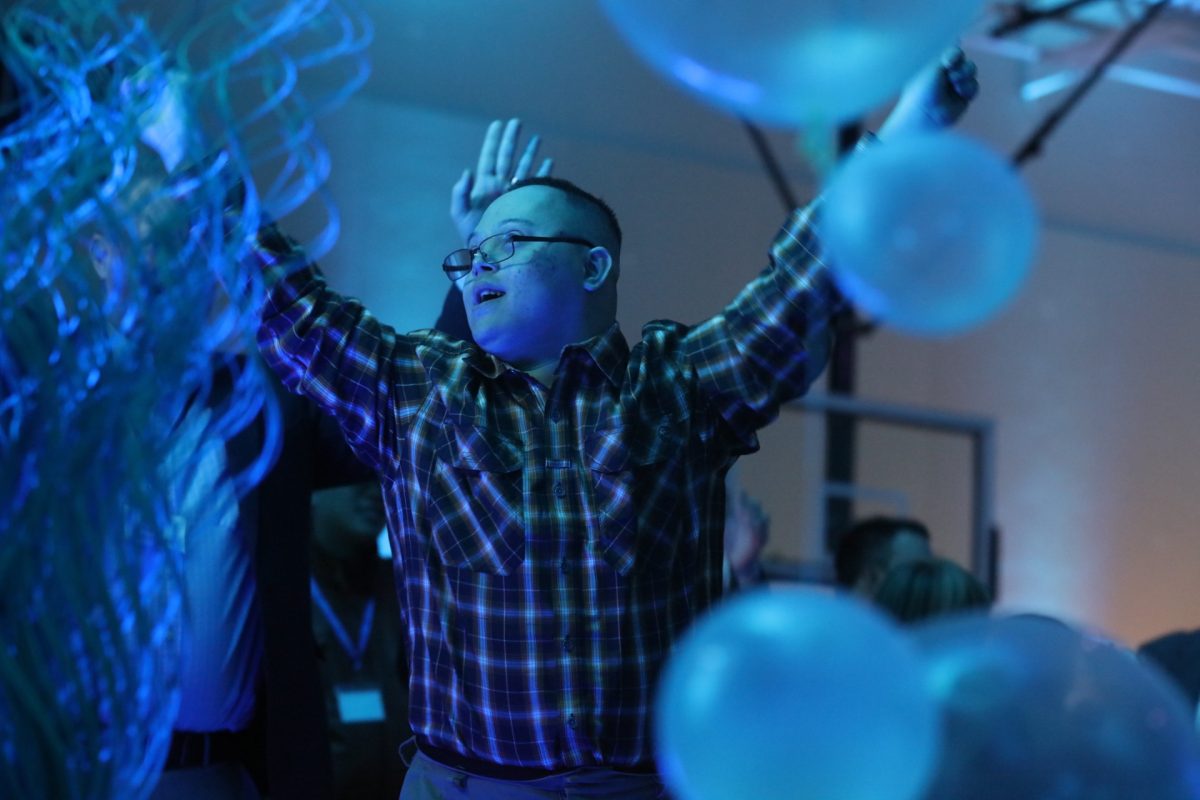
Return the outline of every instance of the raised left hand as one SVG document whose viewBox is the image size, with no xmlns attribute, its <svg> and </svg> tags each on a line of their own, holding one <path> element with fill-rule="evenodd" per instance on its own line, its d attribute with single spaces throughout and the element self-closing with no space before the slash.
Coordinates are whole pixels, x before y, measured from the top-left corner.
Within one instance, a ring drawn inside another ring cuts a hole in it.
<svg viewBox="0 0 1200 800">
<path fill-rule="evenodd" d="M 882 140 L 903 134 L 937 130 L 953 125 L 961 117 L 979 90 L 975 64 L 956 46 L 947 51 L 937 63 L 924 70 L 908 83 L 892 111 L 878 133 Z"/>
</svg>

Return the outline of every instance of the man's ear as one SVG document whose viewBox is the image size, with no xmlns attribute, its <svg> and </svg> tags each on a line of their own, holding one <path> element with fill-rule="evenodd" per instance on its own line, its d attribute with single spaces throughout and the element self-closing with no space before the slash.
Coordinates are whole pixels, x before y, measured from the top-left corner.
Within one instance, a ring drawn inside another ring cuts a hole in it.
<svg viewBox="0 0 1200 800">
<path fill-rule="evenodd" d="M 612 255 L 608 249 L 604 247 L 597 246 L 590 250 L 585 264 L 584 287 L 587 291 L 595 291 L 604 286 L 613 270 L 614 264 Z"/>
</svg>

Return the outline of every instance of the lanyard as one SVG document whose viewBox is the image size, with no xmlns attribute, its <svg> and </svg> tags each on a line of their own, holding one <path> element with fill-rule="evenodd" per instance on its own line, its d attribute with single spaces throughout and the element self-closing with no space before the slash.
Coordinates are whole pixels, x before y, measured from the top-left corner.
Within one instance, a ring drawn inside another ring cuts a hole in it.
<svg viewBox="0 0 1200 800">
<path fill-rule="evenodd" d="M 314 600 L 329 624 L 335 636 L 350 659 L 356 672 L 361 670 L 363 658 L 365 654 L 373 623 L 375 608 L 375 599 L 371 597 L 365 608 L 359 634 L 357 645 L 352 642 L 348 634 L 320 589 L 315 578 L 311 578 L 311 592 Z"/>
</svg>

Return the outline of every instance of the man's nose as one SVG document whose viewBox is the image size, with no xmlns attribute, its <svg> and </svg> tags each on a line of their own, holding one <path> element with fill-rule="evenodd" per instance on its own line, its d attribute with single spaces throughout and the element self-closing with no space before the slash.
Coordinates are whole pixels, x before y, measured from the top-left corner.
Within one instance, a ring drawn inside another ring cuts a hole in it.
<svg viewBox="0 0 1200 800">
<path fill-rule="evenodd" d="M 477 276 L 482 273 L 492 272 L 498 270 L 498 266 L 493 262 L 481 253 L 477 253 L 473 255 L 472 263 L 472 267 L 471 271 L 473 275 Z"/>
</svg>

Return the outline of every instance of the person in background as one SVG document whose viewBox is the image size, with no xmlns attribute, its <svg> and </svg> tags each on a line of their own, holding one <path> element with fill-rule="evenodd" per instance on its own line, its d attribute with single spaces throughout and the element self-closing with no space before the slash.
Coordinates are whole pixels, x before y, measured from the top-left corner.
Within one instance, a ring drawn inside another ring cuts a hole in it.
<svg viewBox="0 0 1200 800">
<path fill-rule="evenodd" d="M 910 561 L 930 558 L 932 554 L 928 528 L 922 523 L 910 518 L 875 516 L 857 522 L 836 538 L 834 556 L 835 581 L 838 585 L 864 598 L 870 598 L 874 596 L 887 572 L 895 566 Z"/>
<path fill-rule="evenodd" d="M 1169 676 L 1179 688 L 1195 714 L 1197 729 L 1200 730 L 1200 629 L 1186 631 L 1176 631 L 1153 639 L 1142 644 L 1137 651 L 1139 657 L 1154 664 Z"/>
<path fill-rule="evenodd" d="M 238 501 L 228 498 L 230 518 L 225 526 L 187 540 L 183 562 L 189 619 L 181 679 L 181 704 L 163 774 L 153 796 L 154 800 L 254 798 L 262 795 L 301 800 L 325 800 L 332 795 L 333 779 L 326 740 L 325 718 L 308 610 L 310 499 L 314 488 L 367 479 L 373 473 L 352 456 L 333 421 L 304 399 L 278 389 L 284 434 L 278 459 L 257 487 Z M 241 471 L 262 448 L 265 434 L 261 417 L 207 457 L 213 470 Z M 214 383 L 219 394 L 227 380 L 223 370 Z"/>
<path fill-rule="evenodd" d="M 313 611 L 312 620 L 325 697 L 334 774 L 334 796 L 339 800 L 394 800 L 399 794 L 406 770 L 398 749 L 411 735 L 407 720 L 407 666 L 402 640 L 402 628 L 390 561 L 380 557 L 378 540 L 385 523 L 380 485 L 372 481 L 320 491 L 313 495 L 312 583 Z"/>
<path fill-rule="evenodd" d="M 725 547 L 726 588 L 730 590 L 743 590 L 764 582 L 765 578 L 761 557 L 769 536 L 770 520 L 760 503 L 739 484 L 731 472 L 727 484 L 727 501 L 724 539 Z"/>
<path fill-rule="evenodd" d="M 874 603 L 902 623 L 907 624 L 954 612 L 989 609 L 992 600 L 987 590 L 978 579 L 953 561 L 940 558 L 929 558 L 905 562 L 891 568 L 884 577 L 873 597 Z"/>
<path fill-rule="evenodd" d="M 153 800 L 263 796 L 291 800 L 326 800 L 335 796 L 336 776 L 312 620 L 310 538 L 313 534 L 312 501 L 316 489 L 343 488 L 377 480 L 374 470 L 354 456 L 335 420 L 310 399 L 286 391 L 273 374 L 268 373 L 266 391 L 281 410 L 279 447 L 264 478 L 238 501 L 236 520 L 221 537 L 209 537 L 200 548 L 190 548 L 183 562 L 193 644 L 183 659 L 181 707 L 164 770 Z M 191 125 L 181 93 L 188 91 L 185 74 L 170 69 L 162 99 L 141 121 L 141 141 L 158 154 L 167 173 L 193 168 L 180 160 L 183 150 L 177 138 Z M 262 414 L 228 441 L 221 456 L 226 472 L 240 473 L 269 442 Z M 231 336 L 215 369 L 213 401 L 219 402 L 231 378 L 228 370 L 261 366 L 258 352 L 240 353 L 241 339 Z M 255 780 L 255 795 L 247 793 L 246 774 Z M 238 204 L 239 185 L 227 202 Z"/>
<path fill-rule="evenodd" d="M 278 403 L 281 436 L 270 468 L 258 485 L 240 498 L 196 496 L 219 509 L 224 522 L 202 536 L 184 532 L 183 576 L 188 612 L 181 672 L 181 701 L 163 773 L 152 797 L 157 800 L 253 798 L 263 795 L 290 800 L 327 800 L 334 792 L 322 696 L 309 613 L 309 548 L 311 499 L 314 489 L 372 480 L 374 472 L 354 456 L 333 419 L 320 412 L 313 401 L 287 392 L 272 374 L 266 373 L 264 402 Z M 154 106 L 139 119 L 139 139 L 156 155 L 141 162 L 149 180 L 186 170 L 184 138 L 193 122 L 187 115 L 188 78 L 181 70 L 170 70 Z M 241 474 L 269 444 L 266 419 L 261 413 L 243 429 L 206 453 L 200 479 L 215 484 L 220 474 Z M 217 409 L 231 397 L 235 376 L 242 370 L 263 368 L 253 348 L 243 353 L 245 341 L 232 333 L 213 359 L 212 392 L 206 403 Z M 102 246 L 89 249 L 98 273 L 106 276 L 108 249 Z M 149 216 L 138 224 L 153 224 Z"/>
</svg>

